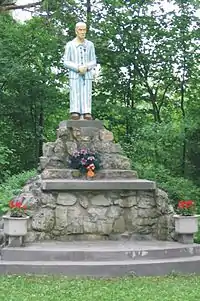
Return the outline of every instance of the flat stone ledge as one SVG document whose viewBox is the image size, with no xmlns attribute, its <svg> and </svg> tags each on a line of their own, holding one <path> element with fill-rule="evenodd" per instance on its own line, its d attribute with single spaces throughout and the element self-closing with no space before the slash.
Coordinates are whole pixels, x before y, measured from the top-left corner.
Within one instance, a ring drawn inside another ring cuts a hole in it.
<svg viewBox="0 0 200 301">
<path fill-rule="evenodd" d="M 81 120 L 68 120 L 60 122 L 59 127 L 60 128 L 81 128 L 86 127 L 102 129 L 104 128 L 103 123 L 102 121 L 98 120 L 84 120 L 79 119 Z"/>
<path fill-rule="evenodd" d="M 141 179 L 123 180 L 109 180 L 111 179 L 103 180 L 75 180 L 55 179 L 53 180 L 43 180 L 42 183 L 42 190 L 47 191 L 53 191 L 51 190 L 59 191 L 80 190 L 87 190 L 85 191 L 92 190 L 139 190 L 143 191 L 148 190 L 155 190 L 156 188 L 156 182 Z"/>
</svg>

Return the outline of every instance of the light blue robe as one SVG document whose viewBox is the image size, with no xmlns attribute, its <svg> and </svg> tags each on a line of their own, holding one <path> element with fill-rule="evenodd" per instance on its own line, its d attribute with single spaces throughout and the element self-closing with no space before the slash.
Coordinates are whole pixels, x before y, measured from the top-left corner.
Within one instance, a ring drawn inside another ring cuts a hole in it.
<svg viewBox="0 0 200 301">
<path fill-rule="evenodd" d="M 75 39 L 66 44 L 65 48 L 64 59 L 64 66 L 69 69 L 69 75 L 70 97 L 70 113 L 78 113 L 82 114 L 89 113 L 91 114 L 92 94 L 92 82 L 93 76 L 92 69 L 94 69 L 96 65 L 96 58 L 94 45 L 91 41 L 85 40 L 83 44 L 77 44 Z M 87 66 L 88 70 L 85 75 L 81 75 L 78 72 L 78 68 L 82 65 Z"/>
</svg>

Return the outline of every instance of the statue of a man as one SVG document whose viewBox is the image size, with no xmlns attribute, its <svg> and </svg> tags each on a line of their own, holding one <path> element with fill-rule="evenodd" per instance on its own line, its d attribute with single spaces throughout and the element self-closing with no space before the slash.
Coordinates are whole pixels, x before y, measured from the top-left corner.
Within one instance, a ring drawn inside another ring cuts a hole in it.
<svg viewBox="0 0 200 301">
<path fill-rule="evenodd" d="M 91 113 L 92 97 L 92 82 L 93 76 L 92 69 L 94 69 L 96 65 L 96 60 L 94 44 L 90 41 L 85 38 L 87 29 L 85 23 L 81 22 L 76 24 L 75 30 L 76 34 L 76 38 L 66 44 L 65 49 L 64 60 L 64 64 L 69 70 L 70 101 L 70 108 L 71 118 L 75 120 L 79 119 L 82 114 L 83 118 L 88 120 L 92 119 Z"/>
</svg>

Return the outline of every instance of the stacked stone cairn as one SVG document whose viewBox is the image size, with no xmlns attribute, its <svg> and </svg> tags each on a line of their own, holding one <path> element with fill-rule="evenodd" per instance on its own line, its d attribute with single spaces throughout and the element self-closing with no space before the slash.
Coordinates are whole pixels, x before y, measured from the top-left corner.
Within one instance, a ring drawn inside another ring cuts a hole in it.
<svg viewBox="0 0 200 301">
<path fill-rule="evenodd" d="M 82 120 L 74 121 L 70 120 L 61 122 L 57 131 L 57 138 L 55 142 L 45 143 L 43 147 L 43 155 L 40 159 L 40 174 L 35 179 L 30 179 L 23 188 L 21 195 L 30 206 L 29 212 L 30 216 L 28 234 L 26 238 L 27 242 L 46 240 L 68 241 L 75 240 L 94 240 L 147 239 L 170 240 L 174 239 L 173 209 L 166 193 L 156 187 L 155 182 L 138 179 L 136 172 L 132 170 L 130 161 L 124 154 L 120 145 L 114 142 L 113 134 L 104 128 L 103 123 L 98 120 Z M 77 170 L 69 169 L 69 158 L 73 153 L 82 148 L 99 153 L 101 161 L 101 169 L 95 173 L 95 177 L 89 180 Z"/>
</svg>

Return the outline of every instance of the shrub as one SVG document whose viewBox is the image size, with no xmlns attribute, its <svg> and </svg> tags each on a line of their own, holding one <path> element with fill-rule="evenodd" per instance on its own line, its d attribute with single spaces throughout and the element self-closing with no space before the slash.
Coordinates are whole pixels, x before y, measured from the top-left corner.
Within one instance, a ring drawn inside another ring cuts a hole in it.
<svg viewBox="0 0 200 301">
<path fill-rule="evenodd" d="M 178 201 L 181 200 L 194 200 L 197 206 L 197 212 L 200 213 L 200 188 L 194 184 L 191 180 L 185 179 L 186 178 L 171 175 L 169 170 L 160 165 L 154 166 L 156 165 L 150 164 L 145 166 L 138 163 L 137 162 L 134 166 L 138 173 L 140 178 L 144 178 L 150 180 L 156 181 L 158 187 L 162 189 L 168 193 L 169 197 L 172 201 L 174 207 L 177 207 Z"/>
<path fill-rule="evenodd" d="M 8 178 L 5 182 L 0 185 L 0 216 L 8 210 L 8 204 L 9 200 L 10 200 L 19 193 L 24 184 L 28 181 L 27 180 L 35 176 L 36 174 L 36 170 L 32 170 L 30 171 L 26 171 L 21 173 L 17 175 L 14 175 Z"/>
</svg>

